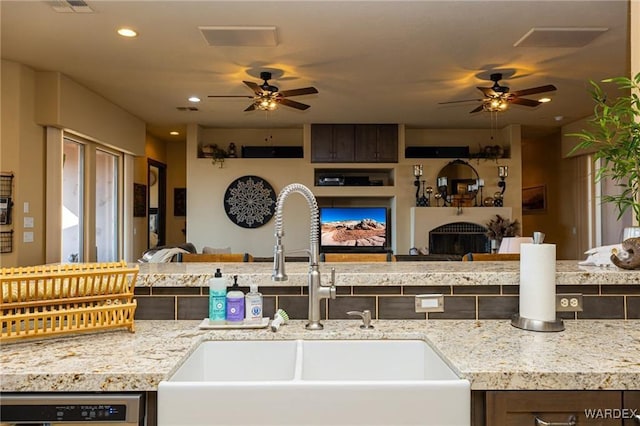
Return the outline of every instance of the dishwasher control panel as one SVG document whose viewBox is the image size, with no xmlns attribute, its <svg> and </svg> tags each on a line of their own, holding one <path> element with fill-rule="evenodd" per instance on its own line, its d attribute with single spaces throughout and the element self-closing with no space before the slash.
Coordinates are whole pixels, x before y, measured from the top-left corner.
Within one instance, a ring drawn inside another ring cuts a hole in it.
<svg viewBox="0 0 640 426">
<path fill-rule="evenodd" d="M 2 407 L 2 417 L 3 421 L 16 422 L 94 422 L 118 421 L 123 422 L 127 419 L 127 409 L 126 405 L 119 404 L 113 405 L 80 405 L 70 404 L 66 405 L 52 404 L 47 404 L 43 402 L 37 405 L 11 405 Z"/>
<path fill-rule="evenodd" d="M 23 393 L 1 393 L 0 398 L 0 424 L 26 424 L 41 423 L 54 425 L 58 423 L 65 424 L 83 424 L 108 423 L 112 425 L 138 425 L 143 424 L 144 410 L 144 396 L 140 394 L 86 393 Z"/>
</svg>

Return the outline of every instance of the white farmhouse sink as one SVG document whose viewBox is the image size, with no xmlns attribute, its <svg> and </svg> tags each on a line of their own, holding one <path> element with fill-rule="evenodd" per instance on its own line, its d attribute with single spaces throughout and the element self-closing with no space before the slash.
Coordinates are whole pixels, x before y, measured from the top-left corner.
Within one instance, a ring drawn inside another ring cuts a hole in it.
<svg viewBox="0 0 640 426">
<path fill-rule="evenodd" d="M 175 382 L 203 382 L 291 380 L 294 378 L 297 347 L 297 340 L 285 341 L 209 341 L 201 343 L 169 380 Z"/>
<path fill-rule="evenodd" d="M 413 425 L 468 426 L 470 422 L 470 386 L 468 381 L 460 379 L 425 342 L 417 340 L 329 340 L 323 341 L 298 340 L 294 341 L 237 341 L 203 342 L 169 380 L 160 382 L 158 389 L 158 426 L 233 425 L 345 425 Z"/>
</svg>

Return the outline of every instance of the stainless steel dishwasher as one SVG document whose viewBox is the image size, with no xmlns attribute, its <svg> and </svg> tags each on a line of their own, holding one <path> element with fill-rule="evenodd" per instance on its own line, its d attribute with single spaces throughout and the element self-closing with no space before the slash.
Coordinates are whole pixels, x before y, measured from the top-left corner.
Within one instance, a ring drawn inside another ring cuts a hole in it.
<svg viewBox="0 0 640 426">
<path fill-rule="evenodd" d="M 95 424 L 107 424 L 113 426 L 145 426 L 145 393 L 19 393 L 1 393 L 0 398 L 0 426 L 27 425 L 58 426 L 72 426 Z"/>
</svg>

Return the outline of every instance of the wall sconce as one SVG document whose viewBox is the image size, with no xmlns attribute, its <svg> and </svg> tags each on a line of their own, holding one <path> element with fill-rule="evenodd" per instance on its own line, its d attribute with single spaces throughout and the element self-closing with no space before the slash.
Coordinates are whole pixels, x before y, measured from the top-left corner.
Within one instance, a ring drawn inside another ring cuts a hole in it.
<svg viewBox="0 0 640 426">
<path fill-rule="evenodd" d="M 480 178 L 476 180 L 476 190 L 477 192 L 479 190 L 480 194 L 480 206 L 484 206 L 483 197 L 483 190 L 484 184 L 485 186 L 484 180 Z M 476 198 L 475 205 L 478 206 L 477 197 L 477 193 L 476 191 Z"/>
<path fill-rule="evenodd" d="M 502 188 L 501 193 L 501 195 L 503 195 L 506 189 L 506 182 L 505 180 L 508 175 L 508 166 L 498 166 L 498 174 L 501 180 L 498 183 L 498 187 Z"/>
<path fill-rule="evenodd" d="M 418 165 L 413 165 L 413 174 L 415 178 L 414 185 L 416 188 L 416 206 L 419 206 L 420 192 L 420 178 L 423 174 L 423 165 L 421 164 L 416 164 Z"/>
<path fill-rule="evenodd" d="M 447 198 L 448 182 L 448 178 L 443 176 L 437 178 L 437 183 L 438 193 L 439 193 L 441 197 L 440 197 L 443 201 L 443 207 L 447 207 Z"/>
</svg>

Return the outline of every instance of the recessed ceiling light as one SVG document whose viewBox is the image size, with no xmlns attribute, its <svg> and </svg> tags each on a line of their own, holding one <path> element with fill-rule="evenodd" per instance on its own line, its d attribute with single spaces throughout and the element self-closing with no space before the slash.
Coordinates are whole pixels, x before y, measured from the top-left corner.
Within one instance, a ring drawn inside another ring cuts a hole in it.
<svg viewBox="0 0 640 426">
<path fill-rule="evenodd" d="M 202 100 L 198 97 L 196 96 L 192 96 L 187 99 L 191 102 L 192 102 L 196 103 L 201 101 Z"/>
<path fill-rule="evenodd" d="M 138 33 L 134 30 L 130 28 L 123 27 L 118 29 L 117 32 L 121 36 L 130 38 L 137 37 Z"/>
<path fill-rule="evenodd" d="M 556 121 L 562 121 L 564 118 L 564 116 L 558 115 L 559 116 L 555 116 L 554 119 Z"/>
<path fill-rule="evenodd" d="M 170 135 L 175 136 L 179 135 L 180 133 L 177 131 L 172 131 L 171 130 Z"/>
<path fill-rule="evenodd" d="M 551 101 L 551 98 L 547 97 L 544 97 L 537 100 L 542 103 L 546 103 Z"/>
</svg>

